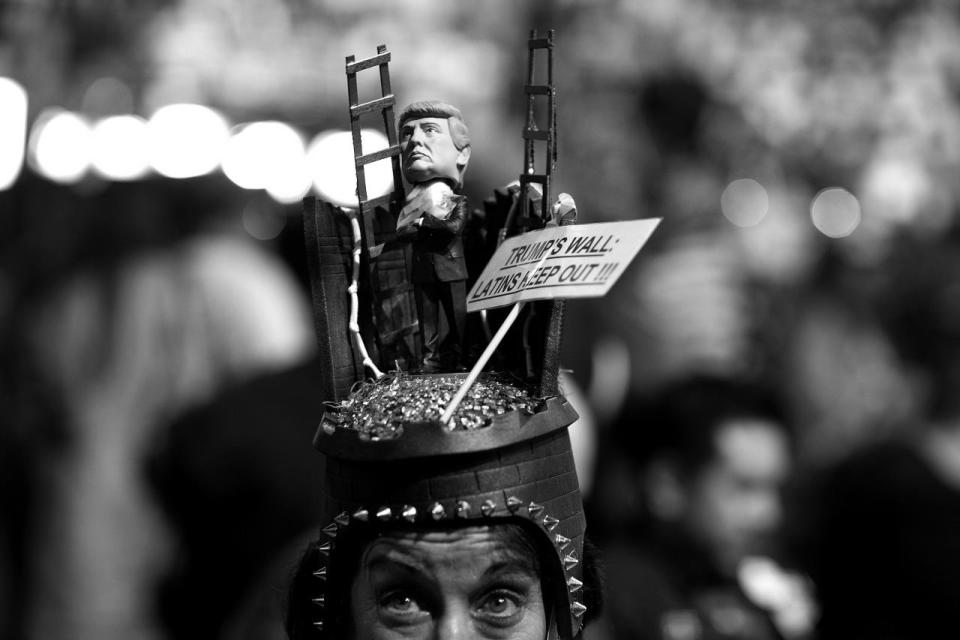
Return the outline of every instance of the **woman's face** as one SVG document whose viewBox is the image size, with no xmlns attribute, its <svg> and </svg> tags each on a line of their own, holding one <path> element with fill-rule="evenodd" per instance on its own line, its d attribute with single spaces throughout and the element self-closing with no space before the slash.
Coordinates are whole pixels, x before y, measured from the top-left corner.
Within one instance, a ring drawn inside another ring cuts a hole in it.
<svg viewBox="0 0 960 640">
<path fill-rule="evenodd" d="M 428 532 L 395 532 L 375 539 L 363 551 L 358 572 L 352 584 L 350 603 L 353 632 L 351 640 L 435 639 L 439 640 L 480 639 L 543 640 L 546 636 L 546 617 L 540 581 L 533 554 L 487 525 L 446 531 Z"/>
</svg>

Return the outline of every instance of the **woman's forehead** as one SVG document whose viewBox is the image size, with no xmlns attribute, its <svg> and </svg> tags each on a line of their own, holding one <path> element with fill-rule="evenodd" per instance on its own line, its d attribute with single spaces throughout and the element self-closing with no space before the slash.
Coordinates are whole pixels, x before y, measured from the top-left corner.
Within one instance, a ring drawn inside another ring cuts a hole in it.
<svg viewBox="0 0 960 640">
<path fill-rule="evenodd" d="M 379 561 L 396 561 L 424 568 L 438 563 L 468 559 L 490 565 L 508 563 L 533 572 L 535 568 L 530 556 L 529 549 L 520 542 L 520 536 L 506 536 L 501 528 L 484 525 L 439 530 L 419 531 L 398 530 L 385 532 L 368 544 L 363 554 L 363 564 L 369 564 Z"/>
</svg>

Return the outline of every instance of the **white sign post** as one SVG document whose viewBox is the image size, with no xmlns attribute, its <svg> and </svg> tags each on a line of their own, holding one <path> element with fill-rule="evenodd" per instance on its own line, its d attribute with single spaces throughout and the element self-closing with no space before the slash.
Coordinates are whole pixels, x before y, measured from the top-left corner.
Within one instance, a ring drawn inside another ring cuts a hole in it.
<svg viewBox="0 0 960 640">
<path fill-rule="evenodd" d="M 627 221 L 551 227 L 508 238 L 499 247 L 467 296 L 467 311 L 471 312 L 514 304 L 513 308 L 472 369 L 441 417 L 442 424 L 448 424 L 454 412 L 504 337 L 526 301 L 563 298 L 601 297 L 606 294 L 649 238 L 659 222 L 658 218 Z"/>
</svg>

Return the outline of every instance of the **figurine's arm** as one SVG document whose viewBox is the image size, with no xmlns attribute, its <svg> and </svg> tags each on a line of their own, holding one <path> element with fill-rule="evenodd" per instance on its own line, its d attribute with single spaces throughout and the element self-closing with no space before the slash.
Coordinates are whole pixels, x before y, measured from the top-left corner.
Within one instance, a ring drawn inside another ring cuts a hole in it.
<svg viewBox="0 0 960 640">
<path fill-rule="evenodd" d="M 466 196 L 452 196 L 455 200 L 455 204 L 449 215 L 443 218 L 438 217 L 426 211 L 417 223 L 423 228 L 447 233 L 451 235 L 461 235 L 465 223 L 466 211 Z"/>
</svg>

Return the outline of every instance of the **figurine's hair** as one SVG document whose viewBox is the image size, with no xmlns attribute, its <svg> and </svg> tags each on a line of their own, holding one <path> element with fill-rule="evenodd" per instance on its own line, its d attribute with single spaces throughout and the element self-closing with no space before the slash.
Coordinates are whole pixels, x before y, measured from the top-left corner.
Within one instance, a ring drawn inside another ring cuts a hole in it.
<svg viewBox="0 0 960 640">
<path fill-rule="evenodd" d="M 400 112 L 398 127 L 402 127 L 406 121 L 425 117 L 447 118 L 451 137 L 456 148 L 460 150 L 470 146 L 470 137 L 468 128 L 459 109 L 447 103 L 436 100 L 425 100 L 411 103 Z"/>
</svg>

